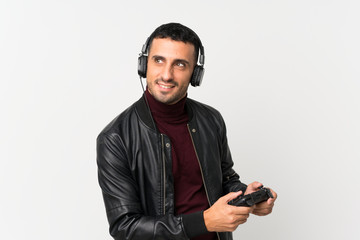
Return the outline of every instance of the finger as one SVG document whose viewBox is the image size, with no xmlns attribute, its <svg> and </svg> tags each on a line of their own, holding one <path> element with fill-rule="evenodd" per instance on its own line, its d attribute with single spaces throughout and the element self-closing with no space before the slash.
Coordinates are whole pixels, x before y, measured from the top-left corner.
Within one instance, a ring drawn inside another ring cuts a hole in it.
<svg viewBox="0 0 360 240">
<path fill-rule="evenodd" d="M 269 206 L 261 208 L 257 208 L 253 211 L 256 212 L 263 213 L 265 215 L 271 213 L 273 208 L 273 205 L 269 205 Z"/>
<path fill-rule="evenodd" d="M 252 205 L 254 206 L 251 206 L 250 213 L 252 213 L 256 207 L 256 205 Z"/>
<path fill-rule="evenodd" d="M 274 198 L 270 198 L 265 202 L 269 205 L 274 205 L 275 200 L 277 199 Z"/>
<path fill-rule="evenodd" d="M 246 220 L 249 218 L 242 218 L 244 219 L 239 219 L 236 224 L 238 225 L 243 224 L 248 221 Z"/>
<path fill-rule="evenodd" d="M 254 211 L 253 213 L 254 215 L 261 216 L 265 216 L 271 213 L 272 211 L 272 209 L 266 209 L 268 210 Z"/>
<path fill-rule="evenodd" d="M 274 204 L 275 203 L 270 203 L 270 204 L 266 201 L 255 205 L 255 211 L 261 210 L 260 211 L 265 209 L 269 209 L 273 208 Z"/>
<path fill-rule="evenodd" d="M 239 221 L 240 222 L 242 223 L 240 224 L 245 223 L 250 216 L 250 213 L 245 214 L 237 215 L 238 222 L 240 225 Z"/>
<path fill-rule="evenodd" d="M 257 189 L 263 186 L 263 184 L 259 182 L 255 181 L 250 184 L 252 188 Z"/>
<path fill-rule="evenodd" d="M 263 184 L 259 182 L 255 182 L 257 181 L 253 182 L 247 186 L 247 188 L 245 194 L 249 194 L 258 190 L 259 188 L 263 186 Z"/>
<path fill-rule="evenodd" d="M 242 194 L 242 191 L 237 191 L 239 192 L 232 192 L 224 196 L 224 198 L 227 203 L 236 198 Z"/>
<path fill-rule="evenodd" d="M 266 208 L 265 207 L 263 208 L 258 208 L 254 209 L 253 213 L 254 215 L 263 216 L 267 215 L 271 213 L 273 208 L 274 207 L 270 206 Z"/>
<path fill-rule="evenodd" d="M 257 209 L 260 209 L 272 207 L 274 204 L 274 199 L 272 198 L 270 198 L 266 201 L 262 202 L 255 205 Z"/>
<path fill-rule="evenodd" d="M 274 198 L 273 197 L 274 201 L 277 199 L 277 193 L 271 189 L 270 190 L 271 192 Z"/>
<path fill-rule="evenodd" d="M 252 213 L 254 211 L 255 207 L 255 205 L 250 207 L 240 206 L 230 206 L 232 207 L 231 211 L 232 209 L 232 214 L 239 216 L 244 216 L 248 217 L 250 213 Z"/>
</svg>

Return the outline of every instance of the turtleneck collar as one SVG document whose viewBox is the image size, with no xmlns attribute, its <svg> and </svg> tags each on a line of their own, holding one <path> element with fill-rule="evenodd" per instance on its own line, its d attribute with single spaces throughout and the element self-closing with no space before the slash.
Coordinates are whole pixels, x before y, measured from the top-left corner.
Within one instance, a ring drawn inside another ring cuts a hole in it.
<svg viewBox="0 0 360 240">
<path fill-rule="evenodd" d="M 174 104 L 170 105 L 165 104 L 156 100 L 149 92 L 147 88 L 145 92 L 150 108 L 151 112 L 156 121 L 160 121 L 159 120 L 174 124 L 179 123 L 187 122 L 188 120 L 187 115 L 185 110 L 185 106 L 187 98 L 187 95 L 178 102 Z"/>
</svg>

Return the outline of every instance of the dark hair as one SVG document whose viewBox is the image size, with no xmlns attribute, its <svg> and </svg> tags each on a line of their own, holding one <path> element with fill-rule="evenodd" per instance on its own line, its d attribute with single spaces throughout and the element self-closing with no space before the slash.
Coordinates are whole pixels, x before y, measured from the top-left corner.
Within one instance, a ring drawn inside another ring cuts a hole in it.
<svg viewBox="0 0 360 240">
<path fill-rule="evenodd" d="M 179 23 L 168 23 L 162 25 L 155 29 L 155 31 L 150 35 L 149 40 L 149 44 L 148 42 L 149 47 L 148 49 L 150 50 L 152 42 L 154 38 L 170 38 L 175 41 L 181 41 L 185 43 L 190 43 L 194 45 L 195 51 L 195 61 L 197 62 L 199 51 L 199 49 L 202 45 L 200 39 L 194 31 L 187 27 Z"/>
</svg>

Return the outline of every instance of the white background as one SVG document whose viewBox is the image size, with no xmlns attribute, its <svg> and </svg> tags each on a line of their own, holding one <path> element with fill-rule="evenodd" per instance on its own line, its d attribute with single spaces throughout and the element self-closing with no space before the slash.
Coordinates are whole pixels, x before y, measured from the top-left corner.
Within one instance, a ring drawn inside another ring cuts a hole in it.
<svg viewBox="0 0 360 240">
<path fill-rule="evenodd" d="M 139 1 L 31 0 L 1 0 L 0 5 L 0 183 L 0 239 L 25 239 L 56 240 L 85 239 L 89 240 L 110 239 L 101 192 L 98 186 L 95 147 L 96 136 L 109 121 L 140 97 L 141 89 L 137 73 L 137 56 L 148 35 L 160 24 L 173 21 L 183 23 L 197 32 L 205 46 L 206 71 L 202 87 L 189 89 L 189 96 L 217 108 L 223 115 L 227 124 L 229 142 L 236 168 L 244 182 L 260 181 L 276 190 L 279 196 L 274 212 L 266 217 L 253 216 L 236 230 L 234 239 L 359 239 L 359 168 L 357 163 L 360 159 L 360 62 L 359 1 L 322 0 L 288 1 L 283 0 L 215 1 Z"/>
</svg>

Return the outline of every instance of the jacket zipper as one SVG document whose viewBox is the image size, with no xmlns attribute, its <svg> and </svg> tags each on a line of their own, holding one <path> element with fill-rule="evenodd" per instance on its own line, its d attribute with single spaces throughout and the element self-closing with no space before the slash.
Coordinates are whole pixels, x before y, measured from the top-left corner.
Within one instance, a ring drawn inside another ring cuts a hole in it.
<svg viewBox="0 0 360 240">
<path fill-rule="evenodd" d="M 162 208 L 164 216 L 166 212 L 166 203 L 165 205 L 166 199 L 166 167 L 165 163 L 164 142 L 164 136 L 165 135 L 161 134 L 161 139 L 162 147 L 161 152 L 162 150 L 162 155 L 163 171 L 163 210 Z"/>
<path fill-rule="evenodd" d="M 194 142 L 191 131 L 190 132 L 190 127 L 188 123 L 187 126 L 190 136 L 195 153 L 199 166 L 202 179 L 204 186 L 205 191 L 209 205 L 210 206 L 211 206 L 211 202 L 210 202 L 207 188 L 205 182 L 203 173 L 201 164 L 199 159 L 198 154 L 196 150 Z M 216 232 L 217 236 L 218 239 L 220 240 L 220 237 L 218 232 Z"/>
</svg>

